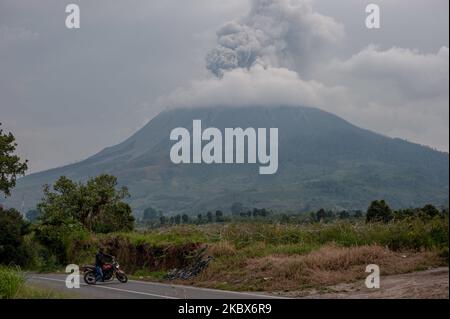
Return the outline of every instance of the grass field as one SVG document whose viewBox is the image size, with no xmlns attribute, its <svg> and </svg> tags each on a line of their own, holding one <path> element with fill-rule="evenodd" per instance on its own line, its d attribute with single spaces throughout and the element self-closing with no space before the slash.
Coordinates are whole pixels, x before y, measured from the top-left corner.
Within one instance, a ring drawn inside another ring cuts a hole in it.
<svg viewBox="0 0 450 319">
<path fill-rule="evenodd" d="M 65 264 L 74 263 L 79 265 L 93 263 L 95 254 L 99 247 L 103 247 L 110 254 L 116 256 L 122 267 L 132 278 L 168 282 L 164 278 L 168 271 L 189 266 L 200 252 L 214 257 L 206 270 L 193 279 L 174 281 L 180 284 L 241 291 L 291 292 L 312 289 L 321 290 L 333 285 L 361 280 L 367 276 L 365 269 L 368 264 L 378 264 L 382 275 L 399 274 L 442 266 L 448 266 L 449 237 L 448 216 L 441 215 L 433 218 L 407 218 L 386 223 L 378 222 L 366 223 L 364 219 L 336 220 L 328 222 L 306 222 L 284 223 L 265 220 L 239 221 L 196 225 L 192 224 L 171 226 L 120 233 L 98 234 L 84 232 L 78 237 L 65 243 L 66 263 L 56 263 L 51 254 L 40 256 L 39 252 L 46 251 L 30 234 L 26 241 L 28 250 L 35 252 L 36 268 L 46 271 L 58 269 L 63 270 Z M 2 267 L 0 271 L 0 297 L 5 298 L 52 298 L 52 294 L 24 284 L 23 274 L 20 270 Z"/>
<path fill-rule="evenodd" d="M 166 271 L 184 262 L 188 263 L 190 259 L 200 247 L 206 247 L 206 254 L 215 256 L 207 270 L 193 280 L 177 282 L 206 287 L 247 291 L 285 291 L 300 290 L 313 287 L 320 288 L 339 283 L 359 280 L 366 277 L 365 268 L 367 264 L 378 264 L 382 275 L 405 273 L 444 265 L 448 265 L 448 217 L 428 220 L 414 219 L 388 223 L 375 223 L 367 224 L 362 221 L 338 221 L 330 223 L 298 224 L 275 224 L 264 222 L 247 222 L 200 225 L 184 225 L 161 228 L 147 231 L 101 235 L 91 239 L 90 247 L 105 246 L 119 257 L 124 266 L 138 278 L 161 281 Z"/>
</svg>

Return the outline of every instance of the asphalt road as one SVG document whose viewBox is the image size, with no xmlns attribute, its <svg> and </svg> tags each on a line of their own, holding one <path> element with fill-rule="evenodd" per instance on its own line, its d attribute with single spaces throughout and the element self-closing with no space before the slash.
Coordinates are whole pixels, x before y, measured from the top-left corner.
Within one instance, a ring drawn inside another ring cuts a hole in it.
<svg viewBox="0 0 450 319">
<path fill-rule="evenodd" d="M 124 285 L 116 280 L 89 286 L 80 277 L 80 288 L 67 288 L 65 283 L 66 275 L 62 274 L 29 274 L 27 277 L 27 282 L 33 285 L 48 288 L 57 291 L 69 294 L 75 298 L 104 299 L 274 299 L 279 297 L 255 293 L 245 293 L 194 287 L 190 286 L 176 285 L 130 280 Z"/>
</svg>

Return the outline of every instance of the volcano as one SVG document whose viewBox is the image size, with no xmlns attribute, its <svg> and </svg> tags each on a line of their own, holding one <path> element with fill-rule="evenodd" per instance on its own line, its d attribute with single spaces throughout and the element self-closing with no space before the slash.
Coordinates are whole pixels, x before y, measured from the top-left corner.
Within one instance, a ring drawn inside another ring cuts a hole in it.
<svg viewBox="0 0 450 319">
<path fill-rule="evenodd" d="M 448 206 L 449 184 L 449 153 L 439 152 L 428 147 L 381 135 L 358 127 L 334 115 L 315 108 L 278 106 L 280 107 L 228 107 L 175 109 L 162 112 L 132 136 L 120 144 L 105 149 L 87 159 L 77 163 L 29 175 L 18 180 L 17 186 L 5 204 L 25 211 L 34 207 L 42 195 L 42 185 L 52 183 L 62 175 L 75 180 L 84 181 L 88 178 L 103 173 L 113 174 L 118 177 L 119 184 L 129 187 L 131 195 L 129 202 L 137 214 L 149 206 L 168 213 L 181 213 L 196 214 L 219 209 L 228 212 L 233 203 L 238 202 L 247 207 L 271 208 L 276 212 L 305 212 L 321 208 L 336 209 L 365 209 L 373 199 L 384 199 L 394 208 L 418 206 L 428 203 Z M 279 134 L 278 155 L 279 161 L 277 174 L 260 176 L 255 165 L 244 164 L 174 164 L 170 159 L 170 150 L 173 143 L 169 138 L 172 128 L 183 127 L 192 130 L 193 120 L 201 120 L 205 127 L 213 127 L 223 130 L 231 127 L 278 128 Z"/>
</svg>

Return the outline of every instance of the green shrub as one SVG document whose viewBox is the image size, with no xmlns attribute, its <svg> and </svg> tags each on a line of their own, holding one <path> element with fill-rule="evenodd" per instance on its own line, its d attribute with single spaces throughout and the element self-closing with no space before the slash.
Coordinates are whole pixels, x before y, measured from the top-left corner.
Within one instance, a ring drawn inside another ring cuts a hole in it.
<svg viewBox="0 0 450 319">
<path fill-rule="evenodd" d="M 0 264 L 4 264 L 8 265 L 12 264 L 24 266 L 28 260 L 25 247 L 23 243 L 23 236 L 29 233 L 29 223 L 25 221 L 20 213 L 14 209 L 5 210 L 0 205 Z"/>
<path fill-rule="evenodd" d="M 22 273 L 17 269 L 0 266 L 0 299 L 10 299 L 15 297 L 17 293 L 24 283 L 25 279 Z"/>
<path fill-rule="evenodd" d="M 79 248 L 74 244 L 90 236 L 80 223 L 72 221 L 56 224 L 40 224 L 36 229 L 35 234 L 37 239 L 47 250 L 46 254 L 54 256 L 58 264 L 64 265 L 71 261 L 72 257 Z"/>
</svg>

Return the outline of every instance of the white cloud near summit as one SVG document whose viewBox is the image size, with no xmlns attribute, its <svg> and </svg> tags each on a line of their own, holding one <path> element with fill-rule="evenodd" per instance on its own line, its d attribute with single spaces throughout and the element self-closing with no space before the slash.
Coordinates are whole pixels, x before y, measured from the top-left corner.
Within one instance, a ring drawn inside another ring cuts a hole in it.
<svg viewBox="0 0 450 319">
<path fill-rule="evenodd" d="M 224 73 L 222 78 L 210 78 L 191 81 L 189 86 L 185 88 L 181 87 L 170 94 L 158 100 L 157 105 L 176 108 L 181 107 L 205 107 L 228 106 L 232 107 L 255 106 L 297 106 L 301 105 L 319 107 L 324 107 L 327 103 L 345 98 L 345 91 L 339 87 L 328 87 L 319 82 L 313 81 L 305 81 L 295 72 L 286 68 L 266 67 L 255 65 L 249 69 L 243 68 L 238 68 Z"/>
</svg>

